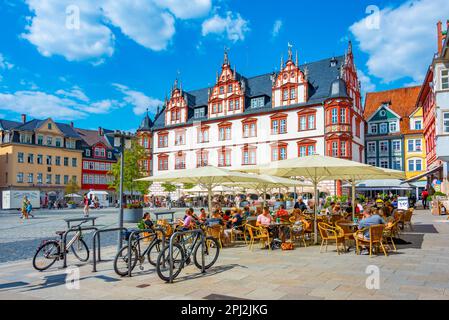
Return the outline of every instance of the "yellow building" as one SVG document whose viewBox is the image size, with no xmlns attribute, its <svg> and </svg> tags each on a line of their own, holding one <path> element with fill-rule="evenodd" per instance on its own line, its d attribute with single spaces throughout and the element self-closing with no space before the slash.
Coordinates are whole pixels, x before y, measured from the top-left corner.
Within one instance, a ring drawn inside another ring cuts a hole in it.
<svg viewBox="0 0 449 320">
<path fill-rule="evenodd" d="M 41 199 L 56 200 L 64 196 L 64 188 L 72 179 L 80 184 L 81 180 L 82 158 L 82 151 L 80 147 L 81 139 L 71 125 L 55 122 L 51 119 L 26 121 L 26 116 L 22 115 L 22 122 L 0 120 L 0 190 L 39 190 L 41 194 Z"/>
<path fill-rule="evenodd" d="M 426 156 L 426 148 L 423 130 L 423 111 L 421 107 L 415 109 L 408 118 L 408 121 L 404 121 L 402 130 L 404 135 L 404 156 L 405 168 L 407 179 L 410 179 L 427 171 Z M 423 178 L 424 182 L 425 178 Z"/>
</svg>

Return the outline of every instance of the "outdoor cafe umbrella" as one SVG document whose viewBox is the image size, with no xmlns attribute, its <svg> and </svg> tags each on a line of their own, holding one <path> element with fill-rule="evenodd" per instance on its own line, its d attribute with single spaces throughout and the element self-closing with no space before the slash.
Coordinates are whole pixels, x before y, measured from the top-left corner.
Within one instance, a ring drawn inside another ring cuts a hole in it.
<svg viewBox="0 0 449 320">
<path fill-rule="evenodd" d="M 235 183 L 231 185 L 237 185 L 242 187 L 249 188 L 262 192 L 264 196 L 263 199 L 263 204 L 265 207 L 266 199 L 267 189 L 286 187 L 307 187 L 311 185 L 309 185 L 297 180 L 294 180 L 286 178 L 264 174 L 260 174 L 259 177 L 260 181 L 256 182 L 247 182 Z M 239 171 L 238 169 L 235 171 Z"/>
<path fill-rule="evenodd" d="M 383 171 L 379 168 L 353 161 L 325 156 L 317 155 L 311 155 L 311 156 L 295 158 L 273 162 L 263 165 L 244 168 L 241 171 L 254 172 L 264 174 L 274 175 L 284 177 L 303 177 L 311 181 L 314 187 L 315 203 L 314 211 L 315 215 L 314 231 L 315 243 L 318 242 L 317 228 L 318 202 L 318 184 L 323 181 L 334 179 L 346 179 L 344 178 L 359 176 L 363 174 L 381 174 Z"/>
<path fill-rule="evenodd" d="M 194 168 L 192 169 L 178 170 L 164 174 L 149 177 L 137 180 L 138 181 L 168 182 L 173 183 L 190 183 L 205 188 L 208 193 L 208 203 L 209 211 L 211 214 L 212 208 L 212 193 L 214 188 L 222 184 L 240 182 L 257 182 L 261 180 L 258 175 L 242 173 L 228 170 L 223 168 L 219 168 L 211 166 L 205 166 L 207 167 Z"/>
<path fill-rule="evenodd" d="M 66 195 L 65 196 L 65 197 L 70 198 L 82 198 L 82 196 L 77 194 L 68 194 Z"/>
</svg>

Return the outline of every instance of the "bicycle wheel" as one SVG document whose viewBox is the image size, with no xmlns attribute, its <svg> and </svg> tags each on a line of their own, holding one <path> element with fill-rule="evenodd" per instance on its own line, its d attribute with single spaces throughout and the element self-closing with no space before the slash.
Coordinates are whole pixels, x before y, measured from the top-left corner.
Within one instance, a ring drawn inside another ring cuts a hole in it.
<svg viewBox="0 0 449 320">
<path fill-rule="evenodd" d="M 33 258 L 33 267 L 39 271 L 43 271 L 49 268 L 59 259 L 60 255 L 60 247 L 58 241 L 48 241 L 40 246 L 36 252 Z"/>
<path fill-rule="evenodd" d="M 78 238 L 78 239 L 74 241 L 75 242 L 71 245 L 71 249 L 74 255 L 82 262 L 87 262 L 89 258 L 89 250 L 86 244 L 83 239 Z"/>
<path fill-rule="evenodd" d="M 114 262 L 114 269 L 116 273 L 120 276 L 127 276 L 128 274 L 128 246 L 126 246 L 121 249 L 120 250 L 115 257 Z M 138 260 L 137 257 L 138 255 L 137 250 L 134 246 L 131 250 L 131 270 L 133 270 L 134 269 L 136 265 Z"/>
<path fill-rule="evenodd" d="M 212 237 L 207 237 L 205 240 L 204 253 L 205 269 L 209 269 L 214 265 L 218 258 L 220 249 L 218 240 Z M 201 241 L 195 246 L 193 254 L 194 262 L 197 268 L 202 269 L 201 246 L 202 248 Z"/>
<path fill-rule="evenodd" d="M 147 253 L 148 260 L 151 265 L 156 266 L 157 264 L 157 259 L 162 249 L 162 240 L 158 239 L 151 244 L 150 243 L 150 247 Z"/>
<path fill-rule="evenodd" d="M 169 282 L 170 280 L 170 267 L 169 248 L 168 244 L 160 253 L 157 259 L 157 263 L 156 268 L 158 276 L 164 281 Z M 185 254 L 183 249 L 181 245 L 177 244 L 173 244 L 173 280 L 177 277 L 183 268 L 184 266 Z"/>
</svg>

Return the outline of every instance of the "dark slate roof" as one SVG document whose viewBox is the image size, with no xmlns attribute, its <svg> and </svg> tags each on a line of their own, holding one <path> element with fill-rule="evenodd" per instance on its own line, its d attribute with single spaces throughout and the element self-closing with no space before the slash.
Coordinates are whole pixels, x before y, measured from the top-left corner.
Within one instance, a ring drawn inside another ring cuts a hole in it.
<svg viewBox="0 0 449 320">
<path fill-rule="evenodd" d="M 339 56 L 301 65 L 299 67 L 302 72 L 308 71 L 309 91 L 309 100 L 304 104 L 300 104 L 277 108 L 280 110 L 286 110 L 303 105 L 319 104 L 331 97 L 331 87 L 333 82 L 339 78 L 340 74 L 340 69 L 345 61 L 345 56 Z M 245 108 L 244 114 L 249 114 L 272 110 L 271 106 L 272 86 L 272 73 L 268 73 L 262 75 L 246 78 L 240 75 L 238 76 L 245 81 L 246 92 L 245 94 L 247 98 L 262 96 L 268 96 L 266 105 L 261 108 L 253 109 L 249 108 L 250 102 L 248 98 Z M 194 108 L 208 105 L 208 88 L 198 90 L 188 91 L 188 98 L 189 108 Z M 160 129 L 165 128 L 165 107 L 155 117 L 153 129 Z M 189 119 L 186 124 L 189 124 L 202 119 L 193 119 L 193 112 L 189 112 Z M 330 66 L 333 59 L 337 62 L 335 66 Z M 172 127 L 183 126 L 184 124 L 171 126 Z M 225 118 L 232 118 L 233 116 L 222 117 Z M 342 95 L 344 92 L 340 92 Z"/>
<path fill-rule="evenodd" d="M 148 112 L 147 112 L 141 123 L 140 127 L 139 127 L 138 131 L 149 131 L 153 125 L 153 123 L 148 114 Z"/>
<path fill-rule="evenodd" d="M 99 135 L 99 134 L 98 130 L 89 130 L 85 129 L 75 128 L 75 129 L 78 134 L 88 146 L 92 146 L 98 143 L 102 143 L 107 146 L 107 147 L 112 148 L 110 141 L 106 135 L 107 134 L 112 132 L 112 131 L 105 129 L 103 129 L 104 135 Z"/>
<path fill-rule="evenodd" d="M 8 120 L 0 119 L 0 129 L 7 130 L 9 130 L 21 125 L 21 123 L 20 122 L 12 121 Z"/>
<path fill-rule="evenodd" d="M 349 96 L 347 92 L 346 83 L 341 79 L 337 79 L 332 82 L 329 94 L 329 97 L 334 98 L 348 98 Z"/>
<path fill-rule="evenodd" d="M 32 120 L 13 128 L 19 131 L 34 131 L 41 126 L 44 122 L 48 120 L 49 119 L 43 120 L 34 119 Z M 66 124 L 57 122 L 55 122 L 56 125 L 63 134 L 67 137 L 79 139 L 81 139 L 80 137 L 71 125 Z"/>
</svg>

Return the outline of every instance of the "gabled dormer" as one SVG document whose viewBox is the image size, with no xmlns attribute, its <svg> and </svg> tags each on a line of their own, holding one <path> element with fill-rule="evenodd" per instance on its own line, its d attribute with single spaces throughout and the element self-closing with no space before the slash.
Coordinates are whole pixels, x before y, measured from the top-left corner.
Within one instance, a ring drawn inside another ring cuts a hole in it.
<svg viewBox="0 0 449 320">
<path fill-rule="evenodd" d="M 307 69 L 303 73 L 298 66 L 298 53 L 294 63 L 291 46 L 289 44 L 288 59 L 284 65 L 283 57 L 281 57 L 281 61 L 280 72 L 273 78 L 272 95 L 272 104 L 273 108 L 308 102 L 308 90 Z"/>
<path fill-rule="evenodd" d="M 178 79 L 176 79 L 171 90 L 170 100 L 166 100 L 165 125 L 172 125 L 186 123 L 188 118 L 188 102 L 187 93 L 183 92 L 182 85 L 178 87 Z"/>
<path fill-rule="evenodd" d="M 355 111 L 361 114 L 362 113 L 361 100 L 361 85 L 358 77 L 356 65 L 355 66 L 352 47 L 352 43 L 353 42 L 349 41 L 347 50 L 345 56 L 345 60 L 344 65 L 340 68 L 341 77 L 346 83 L 348 95 L 352 98 L 353 102 L 353 106 Z"/>
<path fill-rule="evenodd" d="M 245 101 L 244 97 L 246 85 L 245 79 L 238 74 L 235 68 L 232 70 L 229 60 L 227 51 L 225 49 L 224 60 L 222 65 L 220 74 L 217 73 L 216 83 L 214 87 L 208 90 L 208 114 L 209 118 L 213 118 L 242 113 L 244 111 Z"/>
</svg>

